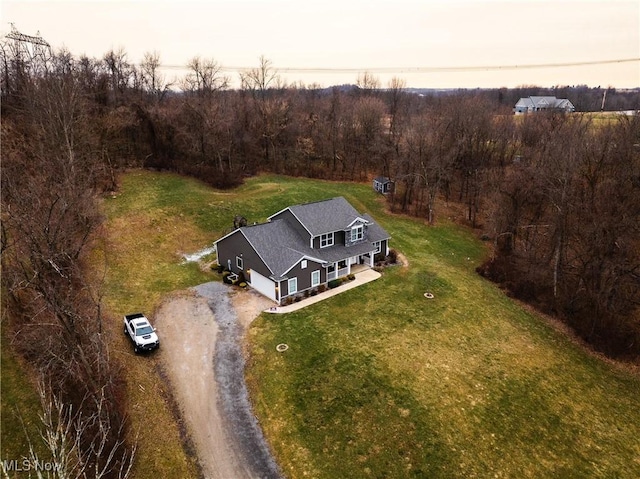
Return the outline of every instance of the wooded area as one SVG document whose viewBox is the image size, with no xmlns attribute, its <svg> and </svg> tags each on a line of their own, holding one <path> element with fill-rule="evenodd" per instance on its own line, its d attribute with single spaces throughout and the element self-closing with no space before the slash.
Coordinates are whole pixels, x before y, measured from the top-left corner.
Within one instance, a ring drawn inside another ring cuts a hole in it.
<svg viewBox="0 0 640 479">
<path fill-rule="evenodd" d="M 236 186 L 246 177 L 263 171 L 316 178 L 364 181 L 381 174 L 395 180 L 395 191 L 387 197 L 390 209 L 436 222 L 441 201 L 465 204 L 467 222 L 496 243 L 495 256 L 478 271 L 503 285 L 511 293 L 565 319 L 580 336 L 608 355 L 635 358 L 640 354 L 640 116 L 599 117 L 550 111 L 516 118 L 511 111 L 519 96 L 549 93 L 569 98 L 578 109 L 599 109 L 603 90 L 582 87 L 547 90 L 536 88 L 461 91 L 420 95 L 408 92 L 399 78 L 383 89 L 371 74 L 360 75 L 356 86 L 327 88 L 284 84 L 270 61 L 262 56 L 257 67 L 241 75 L 241 88 L 234 91 L 215 60 L 196 57 L 189 62 L 189 73 L 172 85 L 160 71 L 160 55 L 149 52 L 140 65 L 131 64 L 122 50 L 108 52 L 100 59 L 73 56 L 69 51 L 27 58 L 8 41 L 1 46 L 2 118 L 2 293 L 14 345 L 51 381 L 49 394 L 87 409 L 109 421 L 123 422 L 123 401 L 113 401 L 107 408 L 100 400 L 102 393 L 117 399 L 123 395 L 118 366 L 110 360 L 102 331 L 99 285 L 86 269 L 86 254 L 101 231 L 96 196 L 117 189 L 117 172 L 126 168 L 165 169 L 193 176 L 221 189 Z M 623 109 L 638 109 L 640 93 L 609 91 L 608 104 Z M 127 464 L 119 429 L 107 442 L 119 452 L 115 465 Z M 87 446 L 89 464 L 101 461 Z"/>
</svg>

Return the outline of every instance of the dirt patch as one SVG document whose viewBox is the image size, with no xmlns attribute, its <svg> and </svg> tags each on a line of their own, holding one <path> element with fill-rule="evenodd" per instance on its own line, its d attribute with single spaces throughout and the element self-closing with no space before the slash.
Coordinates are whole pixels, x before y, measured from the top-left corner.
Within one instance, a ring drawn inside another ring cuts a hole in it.
<svg viewBox="0 0 640 479">
<path fill-rule="evenodd" d="M 405 255 L 399 252 L 397 254 L 397 260 L 404 268 L 408 268 L 409 267 L 409 263 Z"/>
<path fill-rule="evenodd" d="M 275 305 L 275 303 L 269 299 L 252 289 L 246 289 L 248 290 L 240 291 L 236 290 L 231 295 L 232 302 L 239 322 L 243 329 L 248 328 L 252 321 L 263 311 Z"/>
<path fill-rule="evenodd" d="M 187 292 L 177 293 L 166 299 L 156 312 L 155 319 L 162 342 L 160 353 L 163 370 L 170 383 L 178 408 L 196 452 L 203 475 L 207 478 L 280 478 L 279 469 L 271 457 L 249 403 L 243 378 L 244 364 L 241 341 L 244 330 L 258 314 L 273 303 L 253 292 L 243 291 L 230 294 L 231 289 L 218 283 L 207 283 Z"/>
</svg>

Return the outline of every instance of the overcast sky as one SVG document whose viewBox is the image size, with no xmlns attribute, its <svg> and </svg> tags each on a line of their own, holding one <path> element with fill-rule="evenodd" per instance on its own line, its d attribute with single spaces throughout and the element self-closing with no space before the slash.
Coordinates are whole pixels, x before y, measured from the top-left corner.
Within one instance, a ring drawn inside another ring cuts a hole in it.
<svg viewBox="0 0 640 479">
<path fill-rule="evenodd" d="M 23 34 L 34 35 L 38 32 L 55 49 L 65 46 L 74 54 L 100 58 L 111 49 L 124 48 L 130 62 L 138 63 L 145 52 L 159 52 L 163 65 L 179 67 L 195 56 L 214 59 L 228 70 L 229 77 L 234 81 L 238 78 L 237 68 L 255 68 L 261 55 L 268 58 L 286 81 L 327 86 L 344 83 L 355 83 L 359 71 L 368 71 L 377 76 L 384 87 L 393 76 L 406 80 L 407 86 L 431 88 L 545 86 L 586 84 L 590 86 L 639 87 L 640 81 L 640 1 L 562 1 L 544 2 L 536 0 L 507 1 L 467 0 L 452 1 L 404 0 L 215 0 L 59 1 L 1 0 L 0 5 L 0 32 L 3 36 L 10 31 L 9 21 Z M 529 68 L 532 65 L 553 65 L 587 63 L 583 65 Z M 181 76 L 181 70 L 165 69 L 168 77 Z"/>
</svg>

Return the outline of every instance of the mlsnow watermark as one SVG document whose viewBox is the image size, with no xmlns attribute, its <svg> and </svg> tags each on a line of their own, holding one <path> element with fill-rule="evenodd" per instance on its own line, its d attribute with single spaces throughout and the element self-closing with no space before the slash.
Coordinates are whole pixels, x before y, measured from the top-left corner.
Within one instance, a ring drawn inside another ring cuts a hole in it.
<svg viewBox="0 0 640 479">
<path fill-rule="evenodd" d="M 15 472 L 52 472 L 60 470 L 60 464 L 57 464 L 52 461 L 32 460 L 25 457 L 21 459 L 14 459 L 2 460 L 2 469 L 4 473 Z"/>
</svg>

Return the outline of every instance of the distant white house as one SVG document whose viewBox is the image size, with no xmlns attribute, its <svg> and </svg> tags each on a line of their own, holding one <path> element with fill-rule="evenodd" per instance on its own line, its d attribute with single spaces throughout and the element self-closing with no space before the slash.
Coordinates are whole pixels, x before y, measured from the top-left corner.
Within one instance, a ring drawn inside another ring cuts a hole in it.
<svg viewBox="0 0 640 479">
<path fill-rule="evenodd" d="M 531 97 L 522 98 L 517 102 L 514 108 L 514 114 L 521 114 L 540 111 L 553 109 L 568 112 L 574 112 L 576 107 L 567 99 L 559 99 L 554 96 L 529 96 Z"/>
</svg>

